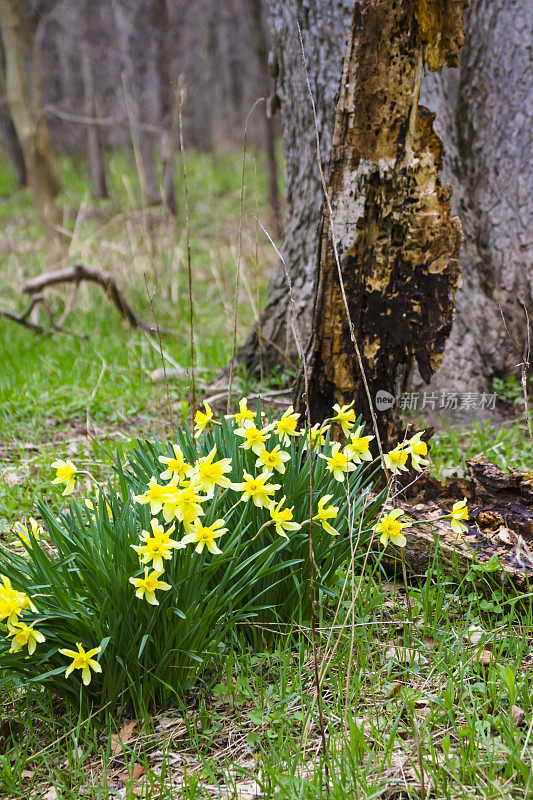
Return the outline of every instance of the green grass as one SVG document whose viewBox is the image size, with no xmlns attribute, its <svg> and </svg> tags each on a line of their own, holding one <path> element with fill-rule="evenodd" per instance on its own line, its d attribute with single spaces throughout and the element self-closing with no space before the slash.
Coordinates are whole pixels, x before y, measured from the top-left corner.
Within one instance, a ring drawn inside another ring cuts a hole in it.
<svg viewBox="0 0 533 800">
<path fill-rule="evenodd" d="M 525 797 L 533 752 L 528 738 L 531 715 L 531 608 L 507 602 L 500 590 L 493 589 L 491 608 L 481 608 L 469 574 L 460 585 L 451 583 L 435 564 L 411 594 L 417 617 L 412 625 L 407 619 L 404 593 L 375 569 L 368 569 L 360 591 L 349 583 L 347 596 L 330 605 L 320 604 L 319 660 L 327 658 L 324 676 L 324 717 L 328 732 L 329 797 L 335 799 L 382 797 L 421 797 L 421 779 L 437 798 Z M 5 706 L 10 720 L 3 725 L 4 751 L 0 758 L 0 778 L 6 797 L 43 796 L 53 785 L 61 798 L 161 798 L 254 797 L 244 793 L 256 784 L 262 798 L 327 798 L 307 631 L 289 636 L 281 636 L 271 652 L 255 653 L 235 639 L 221 654 L 222 681 L 210 683 L 209 674 L 185 706 L 160 712 L 128 734 L 128 721 L 104 709 L 91 720 L 78 719 L 37 692 L 11 698 Z M 480 641 L 470 645 L 473 625 Z M 332 628 L 335 603 L 341 610 Z M 338 624 L 346 618 L 347 628 L 340 633 Z M 345 612 L 354 597 L 353 614 Z M 116 736 L 122 728 L 123 743 Z"/>
<path fill-rule="evenodd" d="M 533 455 L 525 421 L 515 419 L 499 426 L 490 421 L 475 423 L 469 427 L 458 427 L 447 424 L 435 432 L 431 442 L 432 473 L 439 479 L 454 476 L 464 477 L 468 474 L 467 461 L 475 457 L 484 456 L 505 471 L 533 471 Z"/>
<path fill-rule="evenodd" d="M 319 661 L 329 660 L 323 675 L 324 716 L 328 737 L 329 796 L 320 744 L 309 629 L 286 630 L 265 653 L 254 652 L 237 635 L 229 639 L 212 674 L 206 674 L 181 707 L 161 710 L 131 731 L 120 709 L 94 709 L 92 719 L 74 717 L 61 703 L 37 691 L 3 692 L 0 722 L 0 798 L 53 798 L 53 787 L 61 800 L 128 798 L 252 798 L 256 783 L 261 797 L 294 799 L 421 798 L 421 780 L 439 800 L 531 797 L 532 731 L 531 597 L 519 599 L 491 584 L 491 575 L 478 564 L 458 583 L 435 563 L 410 585 L 415 622 L 408 621 L 404 590 L 369 562 L 361 574 L 340 576 L 335 598 L 318 598 Z M 83 287 L 66 333 L 42 338 L 0 319 L 0 444 L 3 465 L 0 483 L 0 536 L 7 537 L 15 521 L 34 513 L 38 498 L 57 505 L 57 492 L 51 492 L 52 460 L 69 456 L 80 466 L 97 463 L 98 476 L 106 476 L 117 448 L 125 456 L 137 434 L 153 430 L 163 436 L 170 429 L 165 386 L 152 383 L 151 372 L 161 367 L 161 356 L 143 334 L 129 329 L 97 289 Z M 144 279 L 146 275 L 159 325 L 169 331 L 162 347 L 179 366 L 189 367 L 187 273 L 181 169 L 176 170 L 180 208 L 175 224 L 155 208 L 141 213 L 133 159 L 130 154 L 112 153 L 108 159 L 112 200 L 90 202 L 84 165 L 65 158 L 59 162 L 65 189 L 60 198 L 72 236 L 69 264 L 79 260 L 112 272 L 141 316 L 152 319 Z M 206 379 L 214 375 L 231 353 L 233 294 L 238 237 L 241 153 L 215 157 L 190 153 L 188 157 L 191 241 L 198 362 Z M 10 170 L 0 162 L 0 305 L 20 310 L 25 303 L 18 290 L 23 281 L 43 269 L 42 235 L 27 191 L 15 191 Z M 436 432 L 432 449 L 433 473 L 441 477 L 465 470 L 467 458 L 486 454 L 504 469 L 532 469 L 523 423 L 514 422 L 501 426 L 448 427 Z M 240 340 L 254 319 L 256 271 L 261 304 L 275 255 L 262 238 L 255 258 L 255 227 L 245 214 L 241 292 L 238 299 Z M 170 402 L 176 423 L 187 413 L 188 384 L 182 380 L 170 384 Z M 268 219 L 265 172 L 257 156 L 257 208 L 262 219 Z M 256 209 L 256 177 L 251 154 L 245 178 L 247 207 Z M 61 311 L 68 293 L 50 293 L 52 306 Z M 480 643 L 471 645 L 472 627 Z"/>
</svg>

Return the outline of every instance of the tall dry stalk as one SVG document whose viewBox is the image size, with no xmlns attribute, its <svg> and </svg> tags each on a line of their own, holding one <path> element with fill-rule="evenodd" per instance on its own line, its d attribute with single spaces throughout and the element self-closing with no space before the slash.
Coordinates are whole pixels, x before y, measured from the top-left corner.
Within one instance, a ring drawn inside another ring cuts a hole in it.
<svg viewBox="0 0 533 800">
<path fill-rule="evenodd" d="M 191 360 L 190 379 L 190 387 L 191 393 L 189 398 L 191 419 L 191 429 L 194 425 L 194 416 L 196 405 L 196 394 L 195 379 L 196 357 L 194 338 L 194 309 L 192 287 L 191 249 L 190 240 L 190 221 L 188 185 L 185 152 L 183 136 L 183 122 L 182 109 L 185 90 L 185 86 L 182 75 L 180 77 L 178 91 L 178 107 L 179 139 L 180 151 L 182 159 L 184 182 L 185 208 L 185 230 L 186 236 L 187 258 L 188 289 L 189 303 L 190 358 Z"/>
</svg>

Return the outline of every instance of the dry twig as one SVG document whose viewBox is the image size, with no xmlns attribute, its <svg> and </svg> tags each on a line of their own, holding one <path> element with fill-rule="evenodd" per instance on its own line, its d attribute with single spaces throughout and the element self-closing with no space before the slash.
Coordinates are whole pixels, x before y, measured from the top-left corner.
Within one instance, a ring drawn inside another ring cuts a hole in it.
<svg viewBox="0 0 533 800">
<path fill-rule="evenodd" d="M 73 266 L 45 273 L 29 280 L 23 286 L 23 292 L 32 295 L 32 304 L 29 309 L 20 316 L 0 311 L 5 316 L 34 329 L 38 332 L 43 332 L 42 327 L 24 321 L 36 303 L 44 301 L 42 290 L 50 286 L 62 283 L 73 283 L 77 285 L 84 280 L 95 283 L 101 286 L 131 327 L 150 332 L 155 331 L 154 326 L 141 319 L 131 307 L 114 278 L 107 272 L 102 272 L 92 267 L 78 263 Z M 62 329 L 52 321 L 51 327 L 56 330 Z M 59 323 L 66 319 L 65 313 Z M 71 306 L 71 301 L 67 306 Z"/>
</svg>

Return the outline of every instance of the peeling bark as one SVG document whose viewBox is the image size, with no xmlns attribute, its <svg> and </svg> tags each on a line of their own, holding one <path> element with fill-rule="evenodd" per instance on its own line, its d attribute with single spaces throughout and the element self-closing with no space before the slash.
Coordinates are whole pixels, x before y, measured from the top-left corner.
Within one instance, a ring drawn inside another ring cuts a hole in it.
<svg viewBox="0 0 533 800">
<path fill-rule="evenodd" d="M 329 198 L 333 215 L 324 214 L 318 254 L 318 278 L 311 336 L 307 356 L 312 421 L 320 421 L 330 415 L 333 402 L 347 403 L 355 400 L 356 411 L 370 420 L 370 410 L 352 338 L 355 333 L 372 399 L 380 389 L 396 396 L 406 381 L 414 360 L 426 382 L 438 368 L 451 327 L 455 294 L 459 279 L 458 252 L 461 238 L 459 221 L 450 215 L 449 188 L 441 185 L 439 177 L 443 148 L 433 129 L 434 115 L 418 104 L 423 59 L 429 54 L 433 65 L 456 62 L 458 47 L 463 38 L 462 21 L 456 0 L 432 3 L 425 24 L 419 27 L 417 14 L 427 6 L 419 0 L 365 0 L 355 3 L 336 112 L 329 184 Z M 397 411 L 391 407 L 377 415 L 384 443 L 397 437 L 399 428 Z M 332 238 L 336 241 L 345 293 L 354 332 L 350 332 Z M 298 406 L 303 406 L 303 380 L 298 381 L 295 397 Z"/>
</svg>

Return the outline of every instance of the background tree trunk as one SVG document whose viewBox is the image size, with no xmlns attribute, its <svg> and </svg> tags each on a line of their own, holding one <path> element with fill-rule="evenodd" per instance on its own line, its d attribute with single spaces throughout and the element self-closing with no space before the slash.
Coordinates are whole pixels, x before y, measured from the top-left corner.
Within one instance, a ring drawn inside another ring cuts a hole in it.
<svg viewBox="0 0 533 800">
<path fill-rule="evenodd" d="M 476 0 L 466 14 L 466 44 L 460 56 L 459 68 L 425 76 L 422 83 L 422 101 L 437 113 L 435 126 L 445 145 L 444 176 L 453 186 L 452 207 L 461 219 L 464 235 L 460 258 L 464 286 L 457 294 L 455 321 L 441 367 L 431 382 L 430 390 L 462 392 L 491 392 L 491 376 L 504 376 L 514 369 L 517 358 L 511 352 L 498 307 L 500 303 L 517 341 L 523 342 L 526 334 L 524 316 L 517 299 L 523 299 L 533 320 L 533 275 L 531 254 L 533 219 L 532 167 L 533 135 L 533 66 L 531 62 L 530 13 L 522 0 Z"/>
<path fill-rule="evenodd" d="M 0 0 L 0 30 L 3 44 L 5 65 L 6 102 L 23 152 L 28 180 L 45 233 L 47 266 L 54 267 L 62 260 L 64 254 L 65 238 L 62 232 L 62 213 L 55 200 L 60 188 L 40 93 L 40 69 L 38 49 L 35 45 L 35 33 L 31 26 L 23 5 L 19 0 Z M 31 71 L 27 69 L 30 63 Z"/>
<path fill-rule="evenodd" d="M 157 64 L 159 76 L 160 104 L 160 114 L 161 124 L 163 128 L 160 139 L 160 144 L 163 172 L 163 180 L 162 199 L 171 214 L 176 215 L 177 207 L 174 180 L 174 172 L 177 137 L 175 122 L 176 91 L 177 87 L 172 81 L 171 58 L 171 22 L 167 0 L 155 0 L 153 12 L 153 23 L 159 42 L 157 57 Z"/>
<path fill-rule="evenodd" d="M 23 152 L 17 134 L 16 130 L 8 111 L 2 96 L 0 98 L 0 140 L 2 144 L 2 148 L 6 153 L 13 165 L 15 172 L 15 178 L 17 187 L 21 188 L 27 186 L 27 178 Z"/>
<path fill-rule="evenodd" d="M 328 191 L 330 204 L 325 209 L 318 251 L 317 289 L 308 355 L 309 404 L 313 421 L 321 421 L 330 415 L 333 403 L 355 403 L 355 411 L 370 421 L 371 412 L 362 374 L 363 367 L 373 404 L 378 389 L 397 396 L 405 385 L 414 359 L 426 383 L 438 367 L 451 326 L 455 295 L 459 279 L 458 256 L 461 232 L 457 218 L 451 218 L 447 188 L 440 185 L 442 146 L 432 127 L 433 115 L 418 104 L 423 62 L 427 61 L 433 69 L 457 62 L 457 54 L 464 41 L 462 10 L 465 0 L 432 0 L 431 4 L 415 0 L 363 0 L 355 3 L 336 111 Z M 384 445 L 397 439 L 400 430 L 397 408 L 379 408 L 378 424 Z M 304 408 L 304 379 L 299 377 L 294 402 Z M 356 354 L 354 338 L 360 349 L 361 363 Z M 339 277 L 340 266 L 345 296 Z M 348 321 L 346 304 L 353 326 Z"/>
<path fill-rule="evenodd" d="M 97 111 L 93 64 L 93 49 L 95 42 L 95 22 L 94 17 L 98 10 L 90 7 L 90 3 L 86 2 L 84 10 L 84 35 L 81 45 L 81 68 L 84 92 L 84 108 L 86 117 L 93 118 L 97 117 Z M 87 151 L 93 199 L 103 199 L 109 196 L 106 179 L 104 154 L 99 127 L 96 123 L 92 124 L 87 123 Z"/>
<path fill-rule="evenodd" d="M 338 89 L 345 49 L 345 41 L 353 0 L 266 0 L 274 41 L 274 66 L 276 74 L 276 93 L 271 101 L 273 110 L 278 106 L 281 110 L 287 192 L 283 243 L 281 249 L 292 281 L 297 310 L 298 323 L 306 335 L 310 331 L 318 233 L 323 199 L 317 162 L 314 124 L 311 104 L 302 67 L 302 57 L 298 34 L 297 21 L 300 26 L 306 54 L 311 85 L 317 109 L 322 158 L 325 165 L 329 164 L 335 95 Z M 260 352 L 266 370 L 277 364 L 295 369 L 297 364 L 297 353 L 293 336 L 287 284 L 283 266 L 279 264 L 271 281 L 268 302 L 259 324 L 239 351 L 239 357 L 251 370 L 259 364 Z"/>
<path fill-rule="evenodd" d="M 155 121 L 153 113 L 153 102 L 158 103 L 160 94 L 156 67 L 156 56 L 152 38 L 146 39 L 144 32 L 144 23 L 150 10 L 148 0 L 136 4 L 114 3 L 113 10 L 120 52 L 122 71 L 125 84 L 125 102 L 134 148 L 138 144 L 136 155 L 143 204 L 157 205 L 162 200 L 157 182 L 153 158 L 153 134 L 144 128 L 147 116 L 152 125 Z M 133 50 L 137 45 L 135 37 L 140 37 L 142 32 L 143 44 L 139 45 L 141 56 L 135 50 L 135 58 Z M 147 114 L 146 103 L 148 99 L 150 108 Z M 147 92 L 147 83 L 151 85 Z"/>
<path fill-rule="evenodd" d="M 276 126 L 270 108 L 270 101 L 264 103 L 263 110 L 265 150 L 267 166 L 269 197 L 274 234 L 279 239 L 282 235 L 282 213 L 278 179 L 278 169 L 276 153 Z M 248 0 L 250 8 L 252 23 L 255 36 L 255 43 L 258 63 L 266 98 L 270 96 L 272 89 L 272 79 L 269 66 L 267 35 L 263 11 L 263 0 Z"/>
</svg>

